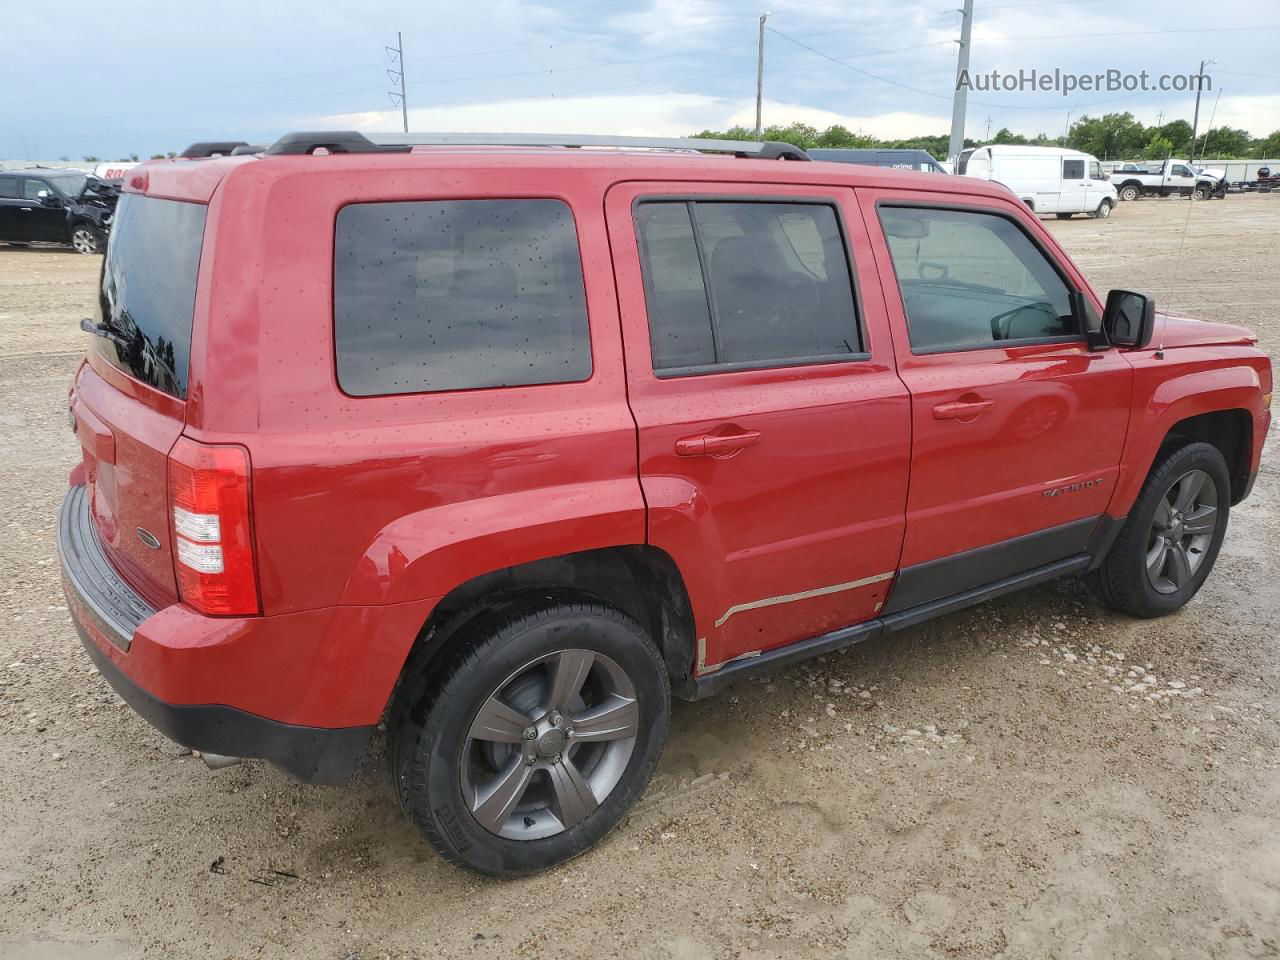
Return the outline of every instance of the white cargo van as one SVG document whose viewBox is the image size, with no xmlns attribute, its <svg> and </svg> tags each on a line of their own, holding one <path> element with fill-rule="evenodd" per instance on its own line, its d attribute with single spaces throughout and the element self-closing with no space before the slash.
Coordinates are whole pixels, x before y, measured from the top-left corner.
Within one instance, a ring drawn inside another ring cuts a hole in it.
<svg viewBox="0 0 1280 960">
<path fill-rule="evenodd" d="M 1037 214 L 1054 214 L 1065 219 L 1078 212 L 1104 218 L 1109 216 L 1117 201 L 1116 189 L 1108 182 L 1096 157 L 1071 149 L 1011 145 L 986 145 L 961 152 L 955 172 L 962 175 L 998 182 L 1009 188 Z"/>
</svg>

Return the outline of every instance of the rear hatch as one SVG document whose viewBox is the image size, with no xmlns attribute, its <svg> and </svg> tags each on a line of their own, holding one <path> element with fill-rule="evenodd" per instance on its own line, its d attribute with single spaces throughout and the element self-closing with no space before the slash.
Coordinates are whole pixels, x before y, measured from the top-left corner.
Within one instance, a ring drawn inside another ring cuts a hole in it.
<svg viewBox="0 0 1280 960">
<path fill-rule="evenodd" d="M 95 317 L 83 325 L 90 330 L 89 363 L 81 368 L 71 397 L 76 432 L 81 443 L 92 518 L 103 549 L 118 571 L 156 608 L 177 601 L 177 589 L 171 543 L 166 458 L 184 428 L 196 284 L 207 206 L 129 193 L 124 194 L 118 206 L 103 267 Z"/>
</svg>

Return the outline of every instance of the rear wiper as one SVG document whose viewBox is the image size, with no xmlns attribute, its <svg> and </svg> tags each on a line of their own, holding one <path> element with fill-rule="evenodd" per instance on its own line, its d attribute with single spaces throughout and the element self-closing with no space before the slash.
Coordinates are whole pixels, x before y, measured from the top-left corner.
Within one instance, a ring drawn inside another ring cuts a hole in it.
<svg viewBox="0 0 1280 960">
<path fill-rule="evenodd" d="M 120 346 L 128 346 L 130 339 L 128 333 L 118 326 L 108 322 L 98 322 L 91 318 L 83 318 L 80 322 L 80 329 L 108 340 Z"/>
</svg>

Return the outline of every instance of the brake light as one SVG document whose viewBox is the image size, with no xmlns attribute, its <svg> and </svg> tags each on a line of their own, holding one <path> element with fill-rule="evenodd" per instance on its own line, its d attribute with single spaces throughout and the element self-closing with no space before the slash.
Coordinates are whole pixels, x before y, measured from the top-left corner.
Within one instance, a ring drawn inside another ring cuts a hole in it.
<svg viewBox="0 0 1280 960">
<path fill-rule="evenodd" d="M 172 530 L 180 598 L 200 612 L 212 615 L 251 615 L 259 612 L 259 608 L 249 512 L 250 465 L 247 450 L 237 445 L 208 445 L 181 436 L 169 454 L 168 466 Z"/>
</svg>

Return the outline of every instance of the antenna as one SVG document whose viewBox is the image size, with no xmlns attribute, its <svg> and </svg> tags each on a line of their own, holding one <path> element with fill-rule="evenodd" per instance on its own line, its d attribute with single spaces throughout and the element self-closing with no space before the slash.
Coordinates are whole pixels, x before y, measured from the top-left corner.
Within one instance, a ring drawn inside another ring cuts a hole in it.
<svg viewBox="0 0 1280 960">
<path fill-rule="evenodd" d="M 391 91 L 388 94 L 393 104 L 398 103 L 402 109 L 403 130 L 407 133 L 409 129 L 407 115 L 407 102 L 404 65 L 402 33 L 397 31 L 397 44 L 394 48 L 386 45 L 385 49 L 391 63 L 399 65 L 399 70 L 387 69 L 388 78 L 393 83 L 398 83 L 399 92 Z"/>
</svg>

